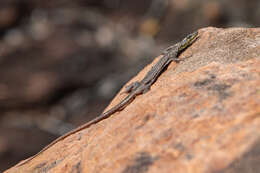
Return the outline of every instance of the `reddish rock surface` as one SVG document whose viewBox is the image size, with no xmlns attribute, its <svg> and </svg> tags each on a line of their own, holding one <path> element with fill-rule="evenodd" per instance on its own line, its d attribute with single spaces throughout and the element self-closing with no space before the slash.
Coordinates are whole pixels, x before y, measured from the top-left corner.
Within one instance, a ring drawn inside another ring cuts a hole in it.
<svg viewBox="0 0 260 173">
<path fill-rule="evenodd" d="M 59 142 L 28 163 L 19 167 L 15 166 L 6 171 L 6 173 L 21 172 L 86 172 L 141 173 L 148 172 L 153 173 L 157 172 L 170 173 L 216 173 L 220 172 L 231 173 L 241 173 L 248 172 L 255 173 L 260 171 L 260 34 L 260 28 L 251 29 L 235 28 L 226 29 L 207 28 L 199 30 L 200 38 L 179 57 L 185 60 L 177 64 L 172 62 L 167 70 L 163 73 L 146 94 L 138 96 L 134 101 L 123 110 L 105 120 Z M 141 80 L 151 66 L 150 64 L 131 81 Z M 119 93 L 107 109 L 120 102 L 125 95 Z M 152 64 L 156 62 L 157 58 Z"/>
</svg>

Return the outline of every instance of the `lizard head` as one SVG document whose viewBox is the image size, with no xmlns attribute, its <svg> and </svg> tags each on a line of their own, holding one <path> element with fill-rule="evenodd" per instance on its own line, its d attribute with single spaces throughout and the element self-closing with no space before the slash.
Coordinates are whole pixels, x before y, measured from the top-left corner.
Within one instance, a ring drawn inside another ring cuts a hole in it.
<svg viewBox="0 0 260 173">
<path fill-rule="evenodd" d="M 181 51 L 183 50 L 193 43 L 198 37 L 198 33 L 197 31 L 193 33 L 192 33 L 187 36 L 180 42 L 178 50 Z"/>
</svg>

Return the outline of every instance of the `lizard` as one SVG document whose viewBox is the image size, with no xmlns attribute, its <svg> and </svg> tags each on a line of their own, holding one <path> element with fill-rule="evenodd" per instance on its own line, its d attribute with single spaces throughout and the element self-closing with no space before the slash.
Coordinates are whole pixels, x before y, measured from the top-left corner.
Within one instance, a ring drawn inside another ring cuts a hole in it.
<svg viewBox="0 0 260 173">
<path fill-rule="evenodd" d="M 141 81 L 136 81 L 125 87 L 125 93 L 129 93 L 122 101 L 107 111 L 103 113 L 94 119 L 85 124 L 82 125 L 58 138 L 45 147 L 43 149 L 33 156 L 17 164 L 18 167 L 27 163 L 48 149 L 55 144 L 64 139 L 78 132 L 91 126 L 92 125 L 97 123 L 109 117 L 116 112 L 117 112 L 123 109 L 130 103 L 134 100 L 136 96 L 146 93 L 150 88 L 152 84 L 156 81 L 159 76 L 170 62 L 174 61 L 179 63 L 180 59 L 178 57 L 181 52 L 192 44 L 198 37 L 198 33 L 197 31 L 193 33 L 192 33 L 187 36 L 181 41 L 172 46 L 171 46 L 166 49 L 161 53 L 161 57 L 156 64 L 152 66 L 145 76 Z"/>
</svg>

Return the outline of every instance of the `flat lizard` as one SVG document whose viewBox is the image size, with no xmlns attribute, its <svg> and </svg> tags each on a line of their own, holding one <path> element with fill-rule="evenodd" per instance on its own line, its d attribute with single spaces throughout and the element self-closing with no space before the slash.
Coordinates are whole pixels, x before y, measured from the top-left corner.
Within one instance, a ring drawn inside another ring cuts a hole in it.
<svg viewBox="0 0 260 173">
<path fill-rule="evenodd" d="M 90 127 L 90 126 L 99 122 L 104 119 L 108 118 L 109 117 L 116 112 L 121 110 L 130 103 L 134 100 L 137 95 L 143 94 L 148 91 L 149 91 L 150 87 L 168 65 L 171 61 L 179 61 L 178 57 L 180 53 L 194 42 L 198 37 L 198 33 L 197 31 L 187 36 L 181 41 L 172 46 L 168 47 L 161 55 L 162 56 L 158 61 L 150 70 L 141 81 L 131 83 L 130 85 L 126 86 L 126 90 L 123 92 L 129 93 L 129 95 L 125 97 L 122 101 L 109 110 L 103 113 L 99 116 L 85 124 L 73 130 L 58 138 L 48 145 L 35 155 L 17 164 L 17 166 L 25 165 L 23 164 L 27 163 L 42 153 L 55 144 L 69 136 L 78 132 L 83 129 Z"/>
</svg>

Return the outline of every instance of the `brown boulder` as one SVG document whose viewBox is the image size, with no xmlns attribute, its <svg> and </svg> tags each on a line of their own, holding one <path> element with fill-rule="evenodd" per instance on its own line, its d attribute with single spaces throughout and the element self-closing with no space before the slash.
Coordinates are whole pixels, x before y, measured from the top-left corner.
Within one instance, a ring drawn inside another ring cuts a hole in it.
<svg viewBox="0 0 260 173">
<path fill-rule="evenodd" d="M 241 173 L 248 172 L 253 173 L 260 172 L 260 28 L 248 29 L 242 28 L 219 29 L 210 27 L 199 30 L 200 38 L 179 57 L 184 60 L 177 64 L 173 62 L 152 86 L 150 91 L 138 97 L 122 111 L 116 113 L 110 117 L 59 142 L 26 164 L 10 168 L 6 173 L 21 172 L 84 172 L 99 173 L 103 172 L 124 173 L 141 173 L 148 172 L 153 173 L 157 172 L 170 173 Z M 151 66 L 150 64 L 131 81 L 141 80 Z M 125 95 L 119 93 L 107 109 L 120 102 Z M 157 59 L 152 64 L 156 63 Z"/>
</svg>

